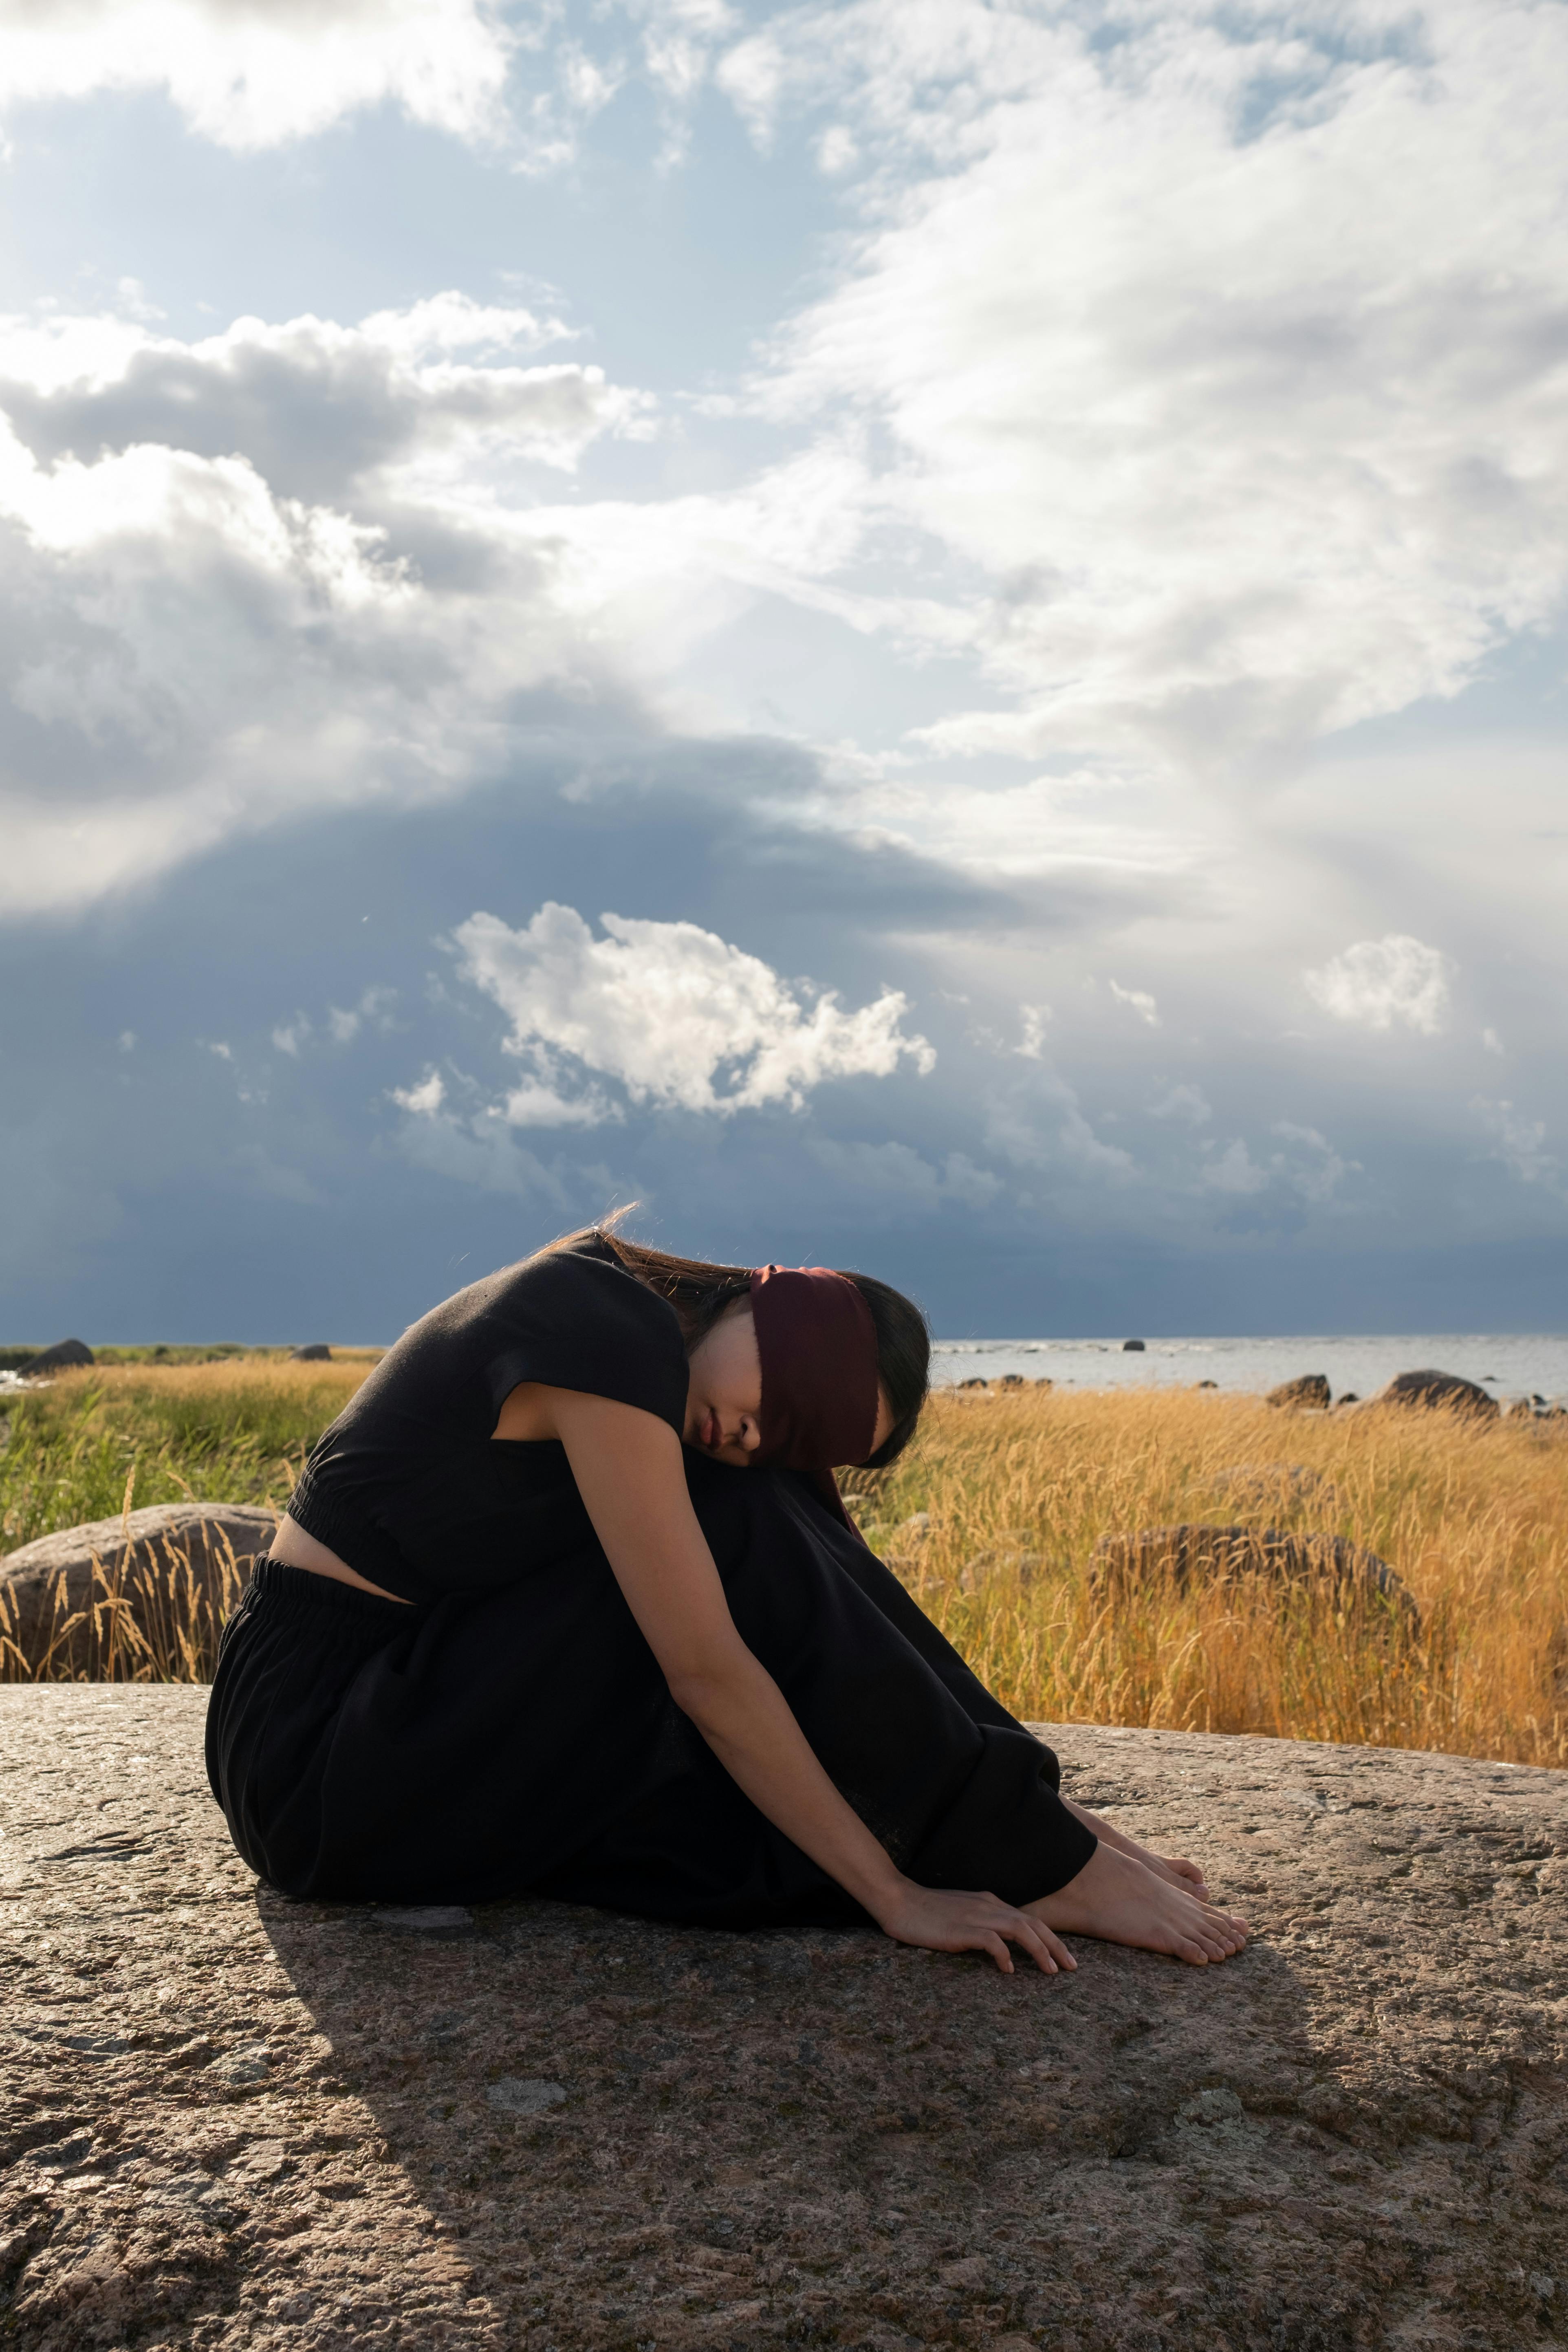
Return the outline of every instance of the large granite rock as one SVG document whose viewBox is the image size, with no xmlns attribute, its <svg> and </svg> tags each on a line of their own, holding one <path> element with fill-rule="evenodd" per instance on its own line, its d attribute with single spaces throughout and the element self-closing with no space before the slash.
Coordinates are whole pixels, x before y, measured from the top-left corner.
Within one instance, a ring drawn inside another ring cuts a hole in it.
<svg viewBox="0 0 1568 2352">
<path fill-rule="evenodd" d="M 33 1668 L 52 1647 L 56 1663 L 86 1672 L 108 1636 L 103 1622 L 94 1623 L 91 1612 L 112 1591 L 133 1620 L 149 1631 L 171 1617 L 173 1601 L 194 1596 L 206 1620 L 237 1599 L 255 1557 L 265 1553 L 277 1526 L 276 1513 L 259 1507 L 198 1501 L 192 1504 L 153 1506 L 130 1514 L 58 1531 L 0 1558 L 0 1623 Z M 80 1622 L 62 1636 L 61 1628 L 73 1616 Z"/>
<path fill-rule="evenodd" d="M 201 1689 L 41 1686 L 0 1690 L 6 2051 L 0 2165 L 0 2335 L 17 2352 L 447 2347 L 453 2352 L 689 2352 L 786 2346 L 1068 2352 L 1520 2351 L 1568 2339 L 1568 1775 L 1420 1755 L 1161 1733 L 1058 1730 L 1070 1788 L 1140 1833 L 1201 1854 L 1259 1932 L 1239 1959 L 1205 1971 L 1079 1939 L 1078 1975 L 1057 1979 L 902 1949 L 872 1934 L 724 1935 L 672 1930 L 538 1902 L 423 1914 L 286 1902 L 258 1887 L 229 1848 L 200 1768 Z"/>
</svg>

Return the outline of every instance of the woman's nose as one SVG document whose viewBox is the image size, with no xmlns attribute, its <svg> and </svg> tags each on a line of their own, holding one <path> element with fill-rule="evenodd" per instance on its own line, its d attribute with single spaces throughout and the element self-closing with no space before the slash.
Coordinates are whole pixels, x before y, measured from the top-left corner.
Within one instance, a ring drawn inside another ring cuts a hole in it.
<svg viewBox="0 0 1568 2352">
<path fill-rule="evenodd" d="M 739 1441 L 743 1450 L 748 1453 L 755 1451 L 760 1442 L 760 1428 L 757 1423 L 748 1417 L 742 1416 L 739 1435 Z"/>
</svg>

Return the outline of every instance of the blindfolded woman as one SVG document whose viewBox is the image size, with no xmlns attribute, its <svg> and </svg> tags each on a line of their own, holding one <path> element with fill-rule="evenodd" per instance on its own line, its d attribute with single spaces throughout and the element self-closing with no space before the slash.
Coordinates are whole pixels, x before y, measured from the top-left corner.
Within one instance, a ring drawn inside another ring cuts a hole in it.
<svg viewBox="0 0 1568 2352">
<path fill-rule="evenodd" d="M 241 1856 L 280 1891 L 321 1899 L 434 1905 L 537 1894 L 662 1919 L 731 1927 L 871 1923 L 910 1945 L 986 1951 L 1005 1969 L 1013 1944 L 1047 1971 L 1074 1966 L 1059 1931 L 1088 1933 L 1207 1963 L 1240 1948 L 1246 1925 L 1213 1906 L 1194 1865 L 1156 1858 L 1059 1795 L 1057 1759 L 996 1702 L 857 1534 L 838 1498 L 834 1468 L 890 1462 L 912 1434 L 926 1391 L 930 1341 L 918 1309 L 882 1283 L 823 1268 L 722 1267 L 676 1258 L 592 1228 L 468 1287 L 416 1323 L 390 1350 L 312 1452 L 274 1544 L 225 1634 L 207 1722 L 208 1774 Z"/>
</svg>

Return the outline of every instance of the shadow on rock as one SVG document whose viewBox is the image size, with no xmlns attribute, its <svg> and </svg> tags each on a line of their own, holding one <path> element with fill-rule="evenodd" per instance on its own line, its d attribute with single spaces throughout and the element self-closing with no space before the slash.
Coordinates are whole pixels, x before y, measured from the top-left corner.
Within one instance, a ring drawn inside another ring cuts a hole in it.
<svg viewBox="0 0 1568 2352">
<path fill-rule="evenodd" d="M 575 2352 L 708 2345 L 1075 2344 L 1084 2352 L 1169 2343 L 1166 2328 L 1203 2319 L 1223 2345 L 1349 2343 L 1373 2284 L 1323 2248 L 1342 2228 L 1321 2182 L 1340 2140 L 1310 2116 L 1322 2069 L 1302 2030 L 1303 1990 L 1292 1962 L 1261 1940 L 1238 1960 L 1207 1971 L 1079 1939 L 1077 1977 L 1002 1976 L 984 1962 L 910 1951 L 869 1934 L 687 1932 L 547 1903 L 433 1911 L 335 1909 L 261 1894 L 261 1918 L 283 1969 L 331 2050 L 335 2085 L 363 2102 L 421 2202 L 437 2216 L 514 2340 Z M 1250 2215 L 1241 2278 L 1229 2242 L 1236 2213 Z"/>
</svg>

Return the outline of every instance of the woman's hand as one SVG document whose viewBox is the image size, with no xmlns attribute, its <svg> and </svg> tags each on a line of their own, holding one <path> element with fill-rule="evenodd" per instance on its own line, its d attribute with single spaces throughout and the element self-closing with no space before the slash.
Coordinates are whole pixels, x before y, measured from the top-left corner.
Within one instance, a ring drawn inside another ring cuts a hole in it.
<svg viewBox="0 0 1568 2352">
<path fill-rule="evenodd" d="M 1157 1875 L 1205 1901 L 1210 1900 L 1203 1871 L 1195 1862 L 1184 1858 L 1160 1856 L 1085 1808 L 1065 1799 L 1066 1809 L 1093 1832 L 1100 1843 L 1139 1862 Z"/>
<path fill-rule="evenodd" d="M 951 1953 L 974 1949 L 987 1953 L 1004 1973 L 1015 1972 L 1009 1944 L 1016 1943 L 1047 1974 L 1077 1969 L 1077 1962 L 1057 1935 L 1042 1922 L 985 1893 L 928 1888 L 904 1877 L 891 1900 L 878 1906 L 874 1914 L 884 1932 L 903 1944 Z"/>
</svg>

